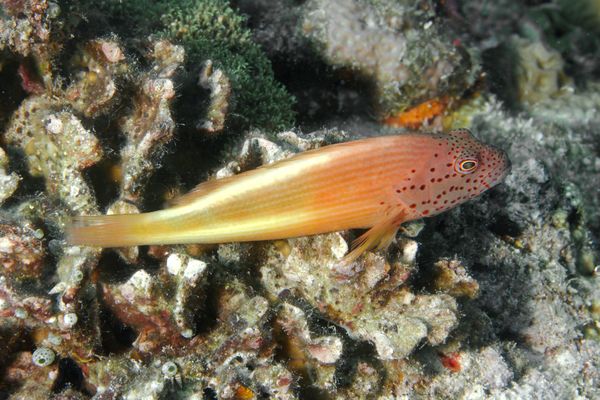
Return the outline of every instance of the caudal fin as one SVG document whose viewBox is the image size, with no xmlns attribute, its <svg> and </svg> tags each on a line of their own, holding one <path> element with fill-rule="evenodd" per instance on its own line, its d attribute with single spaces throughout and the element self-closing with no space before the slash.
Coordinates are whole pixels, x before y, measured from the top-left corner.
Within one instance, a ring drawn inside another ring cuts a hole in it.
<svg viewBox="0 0 600 400">
<path fill-rule="evenodd" d="M 122 214 L 120 215 L 86 216 L 74 217 L 67 229 L 67 242 L 71 245 L 82 245 L 104 247 L 121 247 L 150 244 L 152 237 L 151 219 L 149 214 Z"/>
</svg>

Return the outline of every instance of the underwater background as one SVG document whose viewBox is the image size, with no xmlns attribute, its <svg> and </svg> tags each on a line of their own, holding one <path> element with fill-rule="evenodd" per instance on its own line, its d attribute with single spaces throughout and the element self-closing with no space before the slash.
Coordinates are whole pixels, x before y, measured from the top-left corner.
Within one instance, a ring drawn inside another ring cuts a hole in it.
<svg viewBox="0 0 600 400">
<path fill-rule="evenodd" d="M 600 398 L 600 3 L 596 0 L 155 0 L 1 0 L 0 29 L 0 399 L 589 399 Z M 388 249 L 369 252 L 345 269 L 338 265 L 360 230 L 272 241 L 205 245 L 159 245 L 112 249 L 67 245 L 64 229 L 73 216 L 153 211 L 162 208 L 205 180 L 231 176 L 306 150 L 365 137 L 413 132 L 442 132 L 468 127 L 479 140 L 507 151 L 513 167 L 504 182 L 471 201 L 435 217 L 406 224 Z"/>
</svg>

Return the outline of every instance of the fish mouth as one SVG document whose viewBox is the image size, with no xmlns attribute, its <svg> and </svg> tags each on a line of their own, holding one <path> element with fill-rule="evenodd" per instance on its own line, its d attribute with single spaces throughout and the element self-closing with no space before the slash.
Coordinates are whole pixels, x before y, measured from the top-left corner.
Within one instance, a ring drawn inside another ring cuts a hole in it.
<svg viewBox="0 0 600 400">
<path fill-rule="evenodd" d="M 503 178 L 505 177 L 511 172 L 512 168 L 512 163 L 507 153 L 503 152 L 504 169 Z"/>
<path fill-rule="evenodd" d="M 500 161 L 503 166 L 503 168 L 502 179 L 508 175 L 511 172 L 512 168 L 512 163 L 507 152 L 503 149 L 495 146 L 489 146 L 493 148 L 492 149 L 492 150 L 495 155 Z"/>
</svg>

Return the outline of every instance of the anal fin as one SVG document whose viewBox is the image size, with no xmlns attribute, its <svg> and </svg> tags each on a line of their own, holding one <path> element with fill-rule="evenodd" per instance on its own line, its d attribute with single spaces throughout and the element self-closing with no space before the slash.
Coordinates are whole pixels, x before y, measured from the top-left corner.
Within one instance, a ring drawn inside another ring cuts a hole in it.
<svg viewBox="0 0 600 400">
<path fill-rule="evenodd" d="M 380 250 L 388 247 L 394 238 L 400 226 L 405 220 L 405 213 L 401 212 L 383 220 L 375 225 L 359 237 L 352 242 L 351 250 L 342 260 L 340 264 L 347 265 L 353 262 L 365 252 L 369 250 L 376 249 Z"/>
</svg>

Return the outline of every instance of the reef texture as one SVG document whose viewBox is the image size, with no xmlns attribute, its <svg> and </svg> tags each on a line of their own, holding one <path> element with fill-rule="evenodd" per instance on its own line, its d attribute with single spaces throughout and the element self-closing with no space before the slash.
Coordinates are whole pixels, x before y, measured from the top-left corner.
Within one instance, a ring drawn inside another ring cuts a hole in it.
<svg viewBox="0 0 600 400">
<path fill-rule="evenodd" d="M 473 84 L 477 76 L 478 69 L 468 52 L 452 41 L 435 21 L 433 8 L 427 4 L 408 1 L 322 1 L 316 0 L 307 2 L 302 27 L 305 35 L 315 42 L 326 62 L 338 68 L 349 68 L 371 79 L 375 88 L 376 109 L 384 118 L 427 100 L 444 96 L 461 95 L 463 90 Z"/>
<path fill-rule="evenodd" d="M 261 49 L 252 39 L 251 31 L 245 26 L 245 18 L 233 9 L 227 0 L 160 0 L 149 3 L 140 1 L 103 0 L 103 1 L 81 1 L 79 12 L 86 14 L 91 13 L 99 19 L 96 23 L 88 23 L 87 28 L 97 31 L 99 35 L 105 35 L 107 27 L 134 44 L 139 38 L 154 35 L 183 45 L 187 53 L 184 77 L 186 85 L 181 94 L 188 104 L 182 106 L 187 116 L 191 118 L 206 114 L 205 120 L 211 121 L 217 113 L 223 113 L 227 123 L 233 127 L 253 127 L 271 130 L 286 128 L 293 124 L 294 114 L 292 109 L 293 99 L 274 78 L 270 62 Z M 208 62 L 218 74 L 211 78 L 220 82 L 207 83 L 203 75 L 213 75 L 206 68 Z M 215 85 L 230 86 L 219 94 L 215 94 Z M 203 96 L 207 91 L 212 91 L 213 97 Z M 191 124 L 203 130 L 203 123 Z M 194 85 L 200 76 L 200 88 Z"/>
<path fill-rule="evenodd" d="M 0 149 L 0 205 L 8 198 L 12 195 L 17 188 L 20 178 L 16 173 L 7 173 L 8 159 L 4 150 Z"/>
<path fill-rule="evenodd" d="M 71 4 L 41 0 L 3 1 L 0 19 L 0 87 L 6 95 L 0 114 L 0 399 L 356 399 L 445 398 L 542 399 L 600 397 L 600 298 L 598 238 L 600 234 L 600 124 L 599 41 L 595 31 L 600 14 L 595 1 L 491 2 L 356 0 L 263 1 L 187 0 L 146 2 L 109 0 Z M 67 245 L 63 231 L 71 216 L 152 211 L 203 180 L 227 177 L 322 146 L 363 137 L 403 132 L 381 122 L 398 113 L 433 129 L 468 127 L 483 141 L 506 149 L 514 167 L 504 183 L 477 199 L 441 215 L 405 225 L 387 250 L 370 252 L 351 265 L 339 264 L 359 230 L 265 242 L 133 247 L 107 250 Z M 297 98 L 298 128 L 283 130 L 294 124 L 293 98 Z"/>
<path fill-rule="evenodd" d="M 481 70 L 478 61 L 478 53 L 454 38 L 452 30 L 444 29 L 444 25 L 436 16 L 435 5 L 431 2 L 373 0 L 363 1 L 336 0 L 332 1 L 313 0 L 300 3 L 289 0 L 274 2 L 240 0 L 240 7 L 251 15 L 255 25 L 255 37 L 272 57 L 284 57 L 301 66 L 318 60 L 326 65 L 325 70 L 330 70 L 319 79 L 336 75 L 340 81 L 347 81 L 349 77 L 362 83 L 358 89 L 342 88 L 335 100 L 338 107 L 343 103 L 358 108 L 363 104 L 382 120 L 430 100 L 438 100 L 448 103 L 459 97 L 478 81 Z M 309 93 L 327 103 L 333 100 L 319 93 Z M 303 87 L 299 94 L 301 101 L 308 101 L 303 90 L 311 90 Z M 369 101 L 360 101 L 357 97 L 366 97 Z"/>
</svg>

